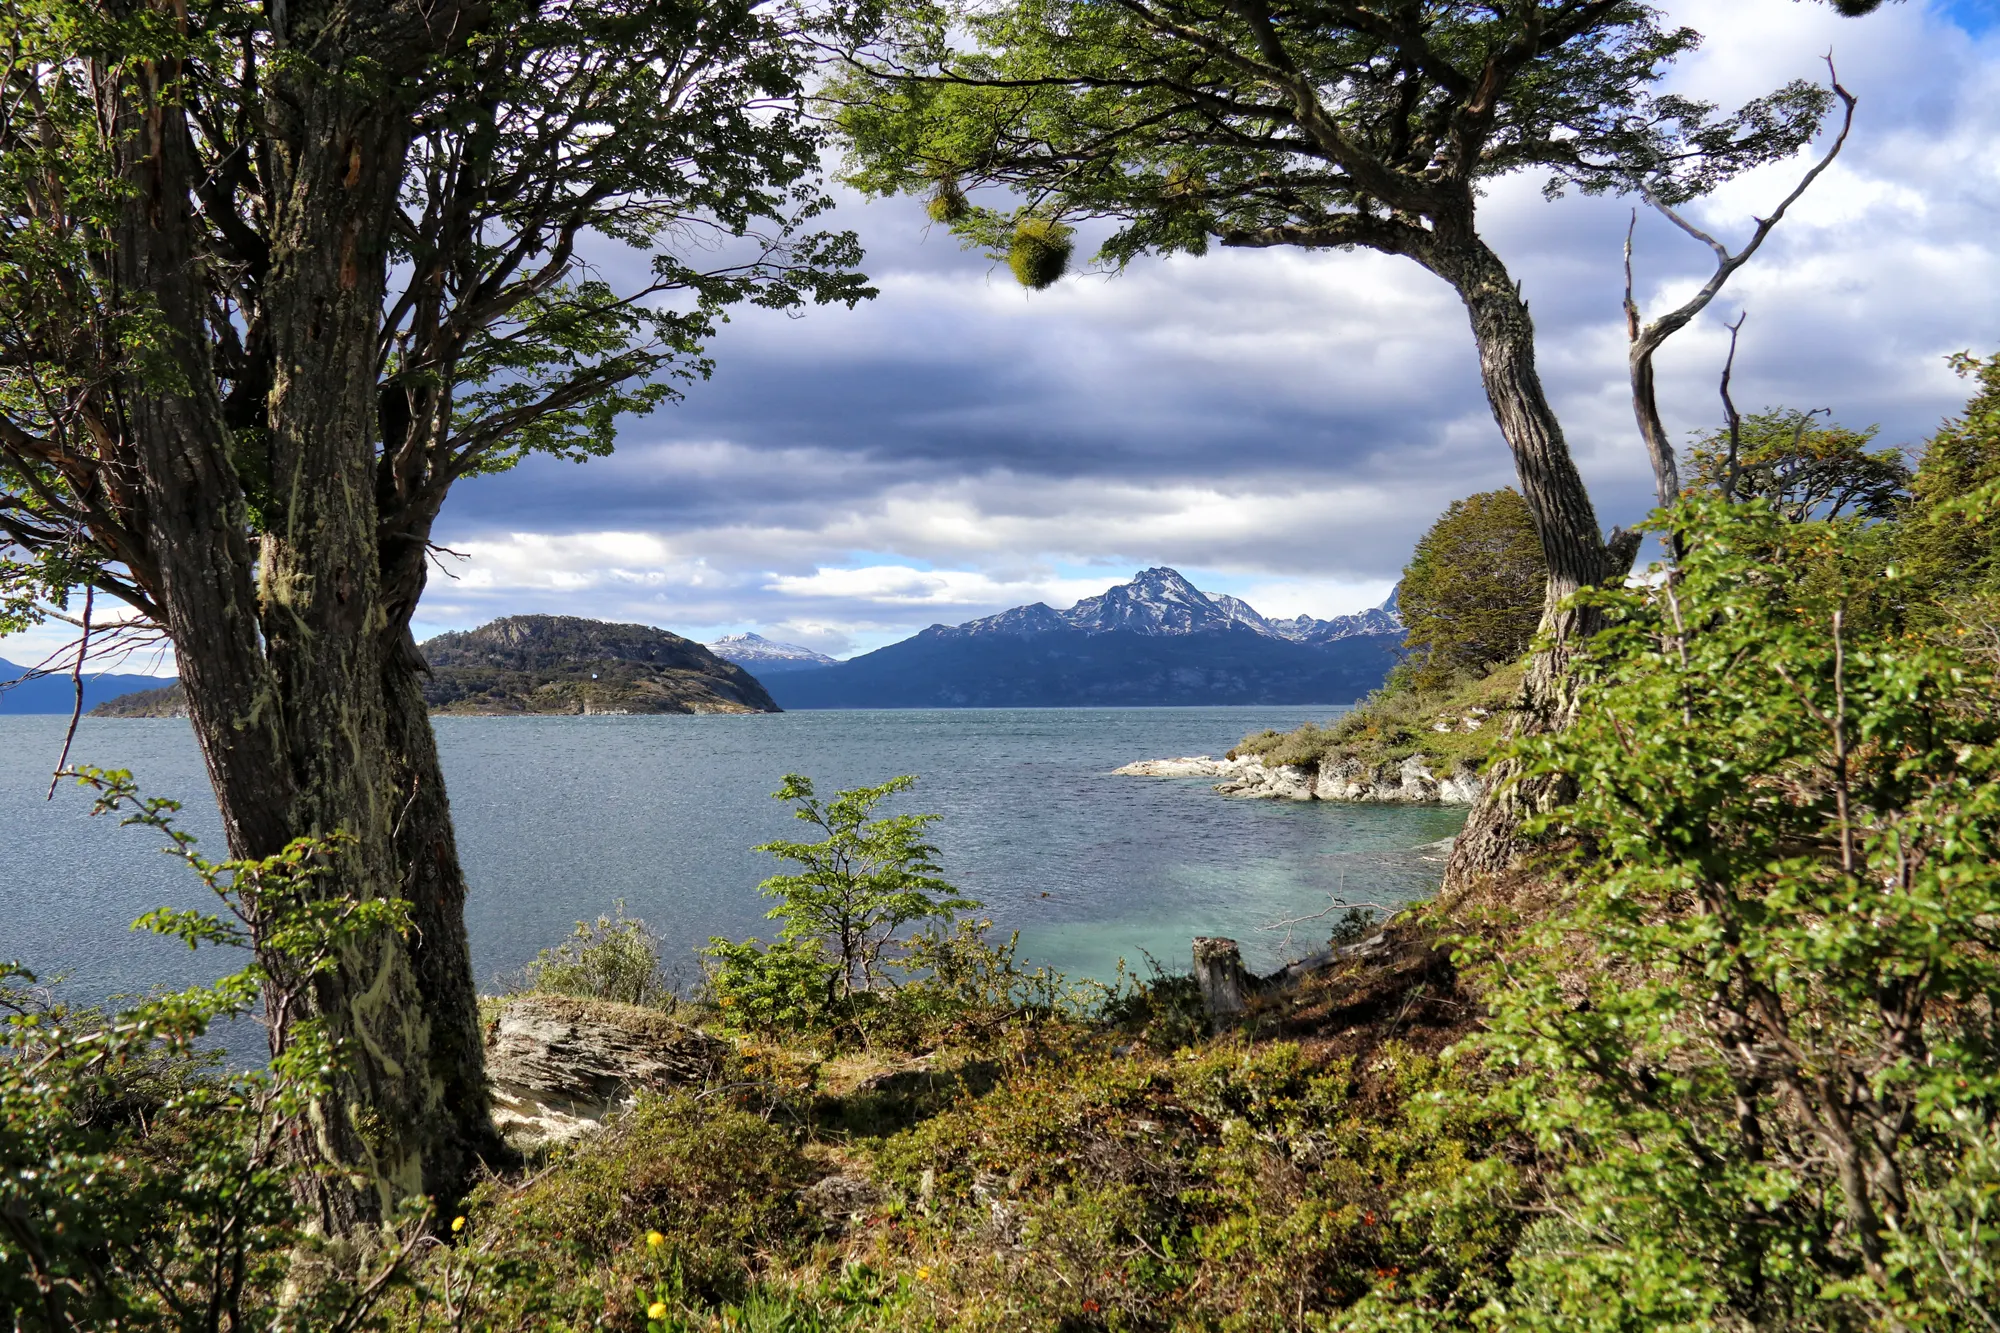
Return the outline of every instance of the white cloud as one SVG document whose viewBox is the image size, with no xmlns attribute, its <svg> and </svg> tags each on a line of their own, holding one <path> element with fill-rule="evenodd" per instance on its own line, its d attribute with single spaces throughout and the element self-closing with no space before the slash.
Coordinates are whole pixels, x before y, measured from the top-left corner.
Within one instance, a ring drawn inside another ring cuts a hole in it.
<svg viewBox="0 0 2000 1333">
<path fill-rule="evenodd" d="M 1274 614 L 1340 614 L 1380 601 L 1425 525 L 1452 499 L 1509 482 L 1512 467 L 1485 405 L 1464 312 L 1448 288 L 1407 261 L 1369 254 L 1227 251 L 1081 276 L 1032 296 L 942 232 L 926 233 L 920 206 L 903 199 L 842 208 L 835 222 L 862 230 L 882 297 L 856 311 L 816 310 L 803 320 L 746 312 L 716 342 L 717 374 L 679 407 L 628 425 L 619 455 L 578 468 L 550 462 L 460 488 L 440 525 L 441 540 L 472 555 L 455 582 L 435 576 L 421 614 L 425 629 L 467 626 L 510 611 L 553 611 L 641 620 L 703 635 L 747 628 L 841 652 L 1034 599 L 1061 606 L 1149 564 L 1173 564 Z M 1715 424 L 1724 320 L 1748 309 L 1736 386 L 1740 405 L 1828 406 L 1847 424 L 1882 423 L 1886 442 L 1917 441 L 1965 398 L 1943 354 L 2000 345 L 2000 153 L 2000 35 L 1973 40 L 1920 0 L 1853 21 L 1790 0 L 1673 0 L 1669 13 L 1710 35 L 1672 74 L 1674 86 L 1731 106 L 1794 77 L 1818 78 L 1829 46 L 1861 106 L 1848 148 L 1707 314 L 1660 355 L 1662 407 L 1678 437 Z M 1644 513 L 1652 484 L 1630 417 L 1618 305 L 1628 201 L 1542 198 L 1535 180 L 1498 181 L 1483 202 L 1485 232 L 1522 281 L 1538 324 L 1540 366 L 1606 526 Z M 1709 271 L 1706 251 L 1650 215 L 1638 225 L 1639 297 L 1653 313 L 1684 297 Z M 1805 159 L 1765 167 L 1688 208 L 1698 223 L 1737 245 L 1801 172 Z"/>
</svg>

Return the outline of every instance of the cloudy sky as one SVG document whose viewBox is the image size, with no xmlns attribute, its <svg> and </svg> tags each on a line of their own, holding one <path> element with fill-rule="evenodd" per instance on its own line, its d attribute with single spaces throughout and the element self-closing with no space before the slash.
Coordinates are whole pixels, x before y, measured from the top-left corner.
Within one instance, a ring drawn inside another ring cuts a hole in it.
<svg viewBox="0 0 2000 1333">
<path fill-rule="evenodd" d="M 739 315 L 713 346 L 718 372 L 678 406 L 629 423 L 616 456 L 579 465 L 543 460 L 459 487 L 439 528 L 458 579 L 435 578 L 420 613 L 420 635 L 527 611 L 641 621 L 704 639 L 745 629 L 847 656 L 924 628 L 1040 599 L 1061 607 L 1158 563 L 1278 615 L 1347 613 L 1382 600 L 1426 524 L 1453 498 L 1510 482 L 1512 464 L 1484 403 L 1463 310 L 1445 286 L 1405 260 L 1366 254 L 1223 252 L 1079 275 L 1036 295 L 941 231 L 927 235 L 920 203 L 850 201 L 838 217 L 861 233 L 879 298 L 855 311 Z M 1712 309 L 1661 354 L 1662 406 L 1677 436 L 1713 425 L 1725 319 L 1749 310 L 1737 378 L 1740 405 L 1820 407 L 1895 444 L 1919 441 L 1965 399 L 1945 354 L 2000 345 L 2000 0 L 1911 0 L 1857 21 L 1793 0 L 1680 0 L 1664 8 L 1710 38 L 1673 76 L 1680 88 L 1731 105 L 1797 76 L 1821 77 L 1829 48 L 1862 107 L 1848 149 Z M 1546 203 L 1532 178 L 1499 183 L 1484 205 L 1484 230 L 1523 282 L 1539 328 L 1542 370 L 1607 526 L 1643 515 L 1651 483 L 1629 413 L 1618 302 L 1626 202 L 1572 198 Z M 1637 245 L 1642 306 L 1657 312 L 1707 275 L 1706 251 L 1656 218 L 1641 217 Z M 1787 163 L 1734 183 L 1690 211 L 1732 241 L 1789 189 L 1801 167 Z"/>
</svg>

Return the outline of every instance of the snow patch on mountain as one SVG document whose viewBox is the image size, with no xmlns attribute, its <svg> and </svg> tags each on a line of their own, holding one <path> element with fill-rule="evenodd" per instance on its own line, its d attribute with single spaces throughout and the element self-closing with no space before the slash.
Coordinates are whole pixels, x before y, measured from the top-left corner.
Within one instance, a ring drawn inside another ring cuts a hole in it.
<svg viewBox="0 0 2000 1333">
<path fill-rule="evenodd" d="M 705 646 L 715 655 L 756 672 L 770 672 L 812 669 L 835 665 L 836 659 L 801 646 L 773 641 L 755 633 L 743 633 L 723 637 Z"/>
<path fill-rule="evenodd" d="M 1286 621 L 1267 618 L 1243 600 L 1226 594 L 1204 593 L 1172 568 L 1158 567 L 1141 571 L 1130 581 L 1083 600 L 1064 612 L 1038 602 L 953 626 L 934 625 L 922 633 L 927 636 L 949 638 L 1000 635 L 1019 637 L 1067 629 L 1093 634 L 1118 631 L 1171 636 L 1240 631 L 1306 644 L 1323 644 L 1355 636 L 1397 633 L 1403 629 L 1393 592 L 1384 605 L 1353 615 L 1321 620 L 1305 614 Z"/>
</svg>

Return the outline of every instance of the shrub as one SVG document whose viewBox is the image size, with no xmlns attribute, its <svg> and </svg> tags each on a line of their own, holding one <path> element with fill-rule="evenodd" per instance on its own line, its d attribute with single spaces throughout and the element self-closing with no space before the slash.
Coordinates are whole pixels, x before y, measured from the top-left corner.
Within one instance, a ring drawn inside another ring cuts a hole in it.
<svg viewBox="0 0 2000 1333">
<path fill-rule="evenodd" d="M 1457 674 L 1482 675 L 1494 666 L 1520 658 L 1532 643 L 1543 607 L 1548 569 L 1527 503 L 1513 489 L 1501 489 L 1454 502 L 1421 539 L 1399 585 L 1398 604 L 1407 629 L 1406 642 L 1414 685 L 1433 690 L 1447 686 Z"/>
<path fill-rule="evenodd" d="M 246 945 L 252 920 L 266 943 L 255 965 L 207 986 L 159 996 L 110 1014 L 59 1005 L 36 993 L 34 975 L 14 963 L 0 966 L 0 1307 L 15 1314 L 15 1326 L 60 1332 L 104 1328 L 206 1328 L 353 1329 L 366 1323 L 415 1240 L 420 1217 L 404 1218 L 371 1252 L 334 1256 L 320 1254 L 297 1213 L 286 1141 L 309 1123 L 314 1097 L 340 1057 L 313 1023 L 296 1025 L 268 1071 L 221 1072 L 196 1047 L 212 1022 L 249 1013 L 263 994 L 282 1004 L 293 987 L 308 985 L 327 958 L 365 932 L 405 927 L 404 904 L 319 899 L 311 886 L 337 839 L 301 839 L 270 859 L 211 862 L 172 823 L 176 802 L 140 798 L 127 773 L 84 770 L 79 779 L 100 793 L 92 814 L 126 811 L 125 823 L 151 827 L 218 898 L 228 915 L 160 909 L 134 926 L 196 945 Z"/>
<path fill-rule="evenodd" d="M 675 990 L 663 971 L 658 939 L 643 920 L 626 917 L 623 900 L 618 901 L 611 916 L 600 916 L 594 924 L 579 920 L 570 938 L 554 948 L 543 949 L 525 969 L 526 989 L 573 996 L 608 1000 L 640 1006 L 659 1006 L 671 1004 Z"/>
<path fill-rule="evenodd" d="M 1494 1001 L 1487 1051 L 1511 1077 L 1502 1095 L 1555 1169 L 1533 1206 L 1545 1216 L 1512 1264 L 1519 1327 L 1972 1327 L 2000 1293 L 2000 1243 L 1993 1197 L 2000 1068 L 2000 738 L 1994 678 L 1941 644 L 1855 632 L 1838 589 L 1804 592 L 1794 572 L 1837 528 L 1789 524 L 1768 505 L 1692 500 L 1661 521 L 1694 534 L 1678 570 L 1653 587 L 1596 592 L 1614 623 L 1590 645 L 1589 703 L 1570 730 L 1523 746 L 1534 771 L 1573 782 L 1574 802 L 1540 822 L 1572 840 L 1570 904 L 1489 965 Z"/>
</svg>

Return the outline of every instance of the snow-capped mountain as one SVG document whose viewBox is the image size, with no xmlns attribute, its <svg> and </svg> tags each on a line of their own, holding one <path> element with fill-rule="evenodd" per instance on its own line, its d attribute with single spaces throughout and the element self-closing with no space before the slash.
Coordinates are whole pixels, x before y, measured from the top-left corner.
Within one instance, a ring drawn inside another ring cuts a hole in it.
<svg viewBox="0 0 2000 1333">
<path fill-rule="evenodd" d="M 1132 579 L 1061 612 L 1039 602 L 953 626 L 934 625 L 909 639 L 817 671 L 790 671 L 770 683 L 782 706 L 796 708 L 1345 703 L 1381 684 L 1403 639 L 1393 595 L 1384 605 L 1353 616 L 1271 620 L 1237 597 L 1202 592 L 1172 568 L 1144 569 Z M 772 669 L 739 657 L 733 659 L 767 674 Z"/>
<path fill-rule="evenodd" d="M 1357 635 L 1399 633 L 1402 628 L 1393 593 L 1383 605 L 1352 615 L 1321 620 L 1304 614 L 1290 620 L 1268 619 L 1243 600 L 1230 595 L 1202 592 L 1173 568 L 1159 567 L 1143 570 L 1130 581 L 1083 600 L 1064 612 L 1038 602 L 954 626 L 935 625 L 922 633 L 944 637 L 1037 634 L 1067 629 L 1096 634 L 1120 630 L 1149 635 L 1186 635 L 1242 629 L 1298 643 L 1326 643 Z"/>
<path fill-rule="evenodd" d="M 745 667 L 757 675 L 822 668 L 836 664 L 836 659 L 801 646 L 773 641 L 755 633 L 743 633 L 723 637 L 704 646 L 717 656 Z"/>
</svg>

